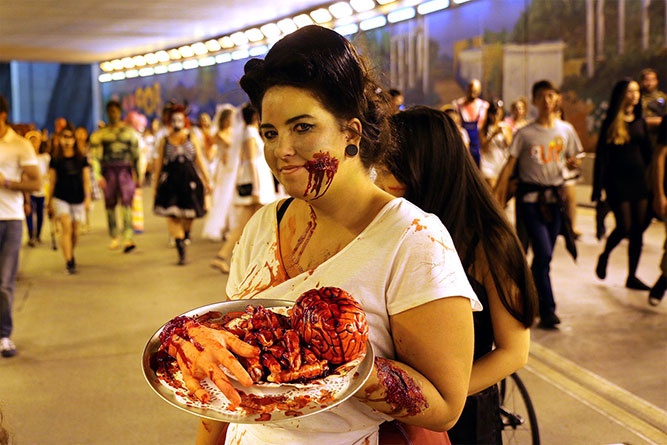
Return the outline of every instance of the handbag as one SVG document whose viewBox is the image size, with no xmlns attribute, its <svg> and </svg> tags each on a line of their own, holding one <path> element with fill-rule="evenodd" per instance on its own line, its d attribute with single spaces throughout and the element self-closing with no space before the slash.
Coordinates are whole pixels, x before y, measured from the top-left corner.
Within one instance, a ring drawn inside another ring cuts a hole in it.
<svg viewBox="0 0 667 445">
<path fill-rule="evenodd" d="M 253 184 L 251 183 L 247 183 L 249 184 L 245 184 L 237 185 L 237 191 L 239 196 L 244 197 L 251 196 L 253 191 Z"/>
</svg>

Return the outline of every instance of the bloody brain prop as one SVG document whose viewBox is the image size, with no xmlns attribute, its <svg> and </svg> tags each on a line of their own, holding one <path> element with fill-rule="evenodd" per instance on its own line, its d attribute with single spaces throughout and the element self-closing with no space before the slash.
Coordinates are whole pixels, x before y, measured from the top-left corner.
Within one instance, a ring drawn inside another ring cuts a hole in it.
<svg viewBox="0 0 667 445">
<path fill-rule="evenodd" d="M 301 338 L 319 359 L 323 359 L 334 365 L 345 363 L 353 360 L 366 351 L 366 343 L 368 336 L 368 327 L 365 314 L 359 303 L 348 293 L 339 288 L 327 287 L 307 291 L 297 299 L 291 313 L 291 325 L 298 333 Z"/>
</svg>

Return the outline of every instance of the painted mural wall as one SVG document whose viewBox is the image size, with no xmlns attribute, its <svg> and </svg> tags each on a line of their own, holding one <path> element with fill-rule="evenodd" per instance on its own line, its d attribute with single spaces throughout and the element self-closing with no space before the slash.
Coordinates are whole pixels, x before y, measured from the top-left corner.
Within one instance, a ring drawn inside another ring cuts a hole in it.
<svg viewBox="0 0 667 445">
<path fill-rule="evenodd" d="M 369 62 L 387 88 L 399 88 L 404 92 L 407 104 L 443 105 L 462 95 L 466 83 L 472 78 L 481 79 L 485 99 L 500 98 L 508 104 L 520 96 L 529 97 L 532 83 L 544 77 L 563 87 L 565 117 L 575 126 L 587 150 L 594 148 L 598 128 L 613 84 L 624 76 L 636 78 L 643 68 L 650 67 L 656 69 L 661 80 L 660 89 L 664 90 L 667 77 L 667 51 L 666 0 L 648 1 L 632 0 L 472 0 L 466 4 L 352 36 L 351 40 Z M 119 99 L 126 111 L 135 110 L 152 117 L 157 116 L 164 101 L 189 102 L 193 115 L 203 111 L 213 113 L 217 103 L 240 104 L 247 99 L 238 85 L 246 59 L 208 67 L 102 84 L 102 100 Z"/>
</svg>

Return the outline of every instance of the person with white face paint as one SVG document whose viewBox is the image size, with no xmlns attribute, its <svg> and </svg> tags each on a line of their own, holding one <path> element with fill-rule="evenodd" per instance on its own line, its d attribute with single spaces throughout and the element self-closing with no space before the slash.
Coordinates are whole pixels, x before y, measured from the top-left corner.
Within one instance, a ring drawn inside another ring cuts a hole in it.
<svg viewBox="0 0 667 445">
<path fill-rule="evenodd" d="M 155 177 L 155 197 L 154 210 L 155 214 L 167 217 L 167 225 L 170 236 L 174 238 L 178 252 L 178 265 L 185 265 L 185 239 L 189 237 L 190 229 L 194 218 L 199 218 L 205 215 L 204 194 L 209 192 L 209 182 L 208 171 L 205 165 L 199 142 L 190 132 L 184 106 L 175 106 L 171 112 L 171 132 L 162 142 L 159 148 L 158 161 Z"/>
</svg>

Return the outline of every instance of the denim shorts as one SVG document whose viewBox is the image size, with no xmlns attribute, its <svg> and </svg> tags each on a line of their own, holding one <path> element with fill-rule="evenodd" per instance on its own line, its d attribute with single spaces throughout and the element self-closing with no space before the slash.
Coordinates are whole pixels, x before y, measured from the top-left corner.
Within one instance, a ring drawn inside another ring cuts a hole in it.
<svg viewBox="0 0 667 445">
<path fill-rule="evenodd" d="M 60 216 L 65 215 L 69 215 L 73 221 L 80 223 L 85 223 L 85 209 L 83 203 L 73 204 L 67 202 L 63 200 L 57 198 L 53 198 L 54 208 L 56 218 L 60 218 Z"/>
</svg>

